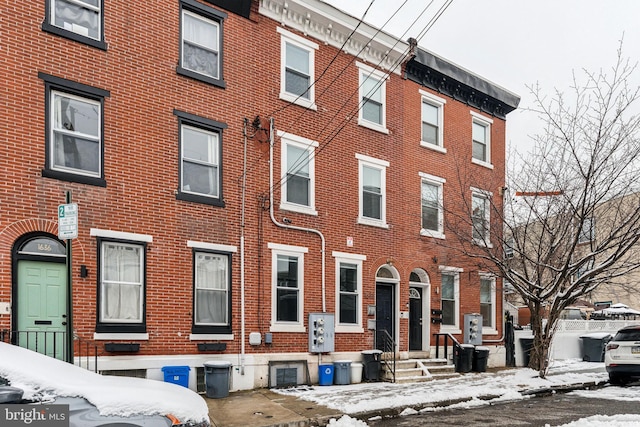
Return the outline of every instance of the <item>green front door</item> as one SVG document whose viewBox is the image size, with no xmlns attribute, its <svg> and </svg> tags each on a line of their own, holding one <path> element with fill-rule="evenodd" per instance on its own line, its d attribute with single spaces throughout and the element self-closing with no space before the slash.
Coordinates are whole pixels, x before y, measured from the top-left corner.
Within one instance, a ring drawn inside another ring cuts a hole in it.
<svg viewBox="0 0 640 427">
<path fill-rule="evenodd" d="M 67 312 L 67 282 L 66 265 L 62 263 L 20 260 L 18 264 L 17 322 L 17 345 L 63 360 L 66 352 Z"/>
</svg>

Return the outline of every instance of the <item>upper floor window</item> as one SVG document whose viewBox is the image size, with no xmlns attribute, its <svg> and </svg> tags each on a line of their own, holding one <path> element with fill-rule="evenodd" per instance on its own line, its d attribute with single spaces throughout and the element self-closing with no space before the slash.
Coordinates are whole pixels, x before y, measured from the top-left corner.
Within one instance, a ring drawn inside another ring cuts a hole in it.
<svg viewBox="0 0 640 427">
<path fill-rule="evenodd" d="M 336 311 L 337 315 L 336 324 L 336 332 L 362 332 L 362 263 L 366 256 L 339 252 L 333 252 L 333 256 L 336 261 Z"/>
<path fill-rule="evenodd" d="M 106 43 L 104 42 L 103 21 L 103 0 L 46 0 L 47 13 L 42 28 L 46 31 L 80 42 L 102 49 L 106 49 Z"/>
<path fill-rule="evenodd" d="M 315 100 L 315 51 L 320 47 L 316 44 L 293 33 L 278 27 L 277 30 L 281 35 L 281 83 L 280 98 L 285 100 L 307 108 L 316 109 Z"/>
<path fill-rule="evenodd" d="M 282 164 L 281 168 L 282 172 L 282 194 L 281 209 L 290 210 L 313 215 L 317 215 L 315 208 L 315 160 L 314 149 L 318 147 L 318 143 L 304 138 L 288 134 L 282 132 L 278 132 L 282 142 Z"/>
<path fill-rule="evenodd" d="M 483 323 L 483 334 L 497 334 L 496 321 L 496 289 L 495 282 L 496 280 L 494 276 L 486 274 L 480 274 L 480 314 L 482 315 Z"/>
<path fill-rule="evenodd" d="M 472 118 L 472 160 L 473 162 L 484 166 L 491 167 L 491 126 L 493 120 L 473 112 L 471 112 Z"/>
<path fill-rule="evenodd" d="M 389 162 L 358 154 L 355 155 L 359 162 L 359 215 L 358 222 L 362 224 L 372 225 L 382 227 L 389 227 L 386 223 L 386 169 L 389 165 Z"/>
<path fill-rule="evenodd" d="M 46 97 L 45 101 L 46 117 L 46 165 L 42 176 L 95 185 L 105 186 L 103 167 L 103 111 L 104 97 L 108 96 L 110 92 L 40 73 L 39 77 L 45 81 Z"/>
<path fill-rule="evenodd" d="M 225 87 L 222 70 L 222 28 L 223 20 L 227 17 L 226 13 L 221 12 L 193 0 L 181 0 L 181 29 L 180 62 L 177 69 L 178 73 L 221 87 Z"/>
<path fill-rule="evenodd" d="M 585 218 L 580 230 L 578 241 L 578 243 L 586 243 L 594 241 L 595 229 L 595 219 L 591 217 L 592 218 Z"/>
<path fill-rule="evenodd" d="M 433 149 L 437 151 L 445 152 L 443 141 L 443 128 L 444 106 L 446 100 L 421 90 L 422 99 L 421 114 L 422 119 L 421 138 L 421 146 Z"/>
<path fill-rule="evenodd" d="M 381 132 L 388 133 L 386 126 L 386 75 L 378 70 L 358 62 L 356 64 L 359 69 L 359 117 L 358 124 Z"/>
<path fill-rule="evenodd" d="M 472 195 L 472 233 L 474 241 L 479 245 L 490 246 L 490 194 L 480 190 L 473 190 Z"/>
<path fill-rule="evenodd" d="M 422 178 L 421 183 L 421 206 L 422 212 L 421 235 L 441 238 L 445 238 L 443 227 L 444 220 L 443 209 L 443 185 L 446 181 L 444 179 L 423 173 L 419 173 Z"/>
<path fill-rule="evenodd" d="M 207 119 L 180 111 L 174 110 L 179 119 L 180 135 L 180 189 L 177 195 L 178 199 L 204 203 L 219 206 L 224 206 L 222 195 L 222 176 L 221 172 L 222 164 L 221 160 L 222 152 L 222 132 L 226 124 Z"/>
<path fill-rule="evenodd" d="M 304 311 L 304 254 L 308 252 L 308 248 L 270 243 L 267 245 L 272 251 L 272 316 L 271 331 L 288 332 L 305 332 L 303 315 Z"/>
</svg>

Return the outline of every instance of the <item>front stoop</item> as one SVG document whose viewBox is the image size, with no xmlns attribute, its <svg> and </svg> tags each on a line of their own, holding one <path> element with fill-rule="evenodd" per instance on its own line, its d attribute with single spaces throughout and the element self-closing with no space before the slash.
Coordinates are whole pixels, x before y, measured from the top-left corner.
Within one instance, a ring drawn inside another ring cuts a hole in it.
<svg viewBox="0 0 640 427">
<path fill-rule="evenodd" d="M 455 366 L 444 359 L 428 359 L 418 359 L 396 360 L 396 368 L 395 383 L 423 382 L 438 379 L 452 378 L 461 375 L 455 371 Z M 393 376 L 389 369 L 383 365 L 382 379 L 386 381 L 393 381 Z"/>
</svg>

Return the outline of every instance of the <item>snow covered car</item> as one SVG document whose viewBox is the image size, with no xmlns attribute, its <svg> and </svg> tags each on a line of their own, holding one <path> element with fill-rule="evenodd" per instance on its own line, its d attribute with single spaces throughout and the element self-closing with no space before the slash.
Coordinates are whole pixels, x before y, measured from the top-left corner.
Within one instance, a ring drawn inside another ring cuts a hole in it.
<svg viewBox="0 0 640 427">
<path fill-rule="evenodd" d="M 640 378 L 640 326 L 630 326 L 620 329 L 606 346 L 605 355 L 605 366 L 609 375 L 610 383 L 615 384 L 623 384 L 634 378 Z"/>
<path fill-rule="evenodd" d="M 204 399 L 192 390 L 172 383 L 140 378 L 105 376 L 30 350 L 17 346 L 0 342 L 0 404 L 43 404 L 54 408 L 58 405 L 68 405 L 69 427 L 129 426 L 164 427 L 174 426 L 187 427 L 210 427 L 208 408 Z M 0 415 L 0 426 L 3 420 Z"/>
</svg>

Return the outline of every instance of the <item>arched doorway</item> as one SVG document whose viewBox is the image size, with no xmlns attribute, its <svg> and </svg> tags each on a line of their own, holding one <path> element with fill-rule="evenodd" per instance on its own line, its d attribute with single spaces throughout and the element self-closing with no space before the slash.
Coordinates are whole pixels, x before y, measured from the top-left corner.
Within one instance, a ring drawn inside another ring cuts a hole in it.
<svg viewBox="0 0 640 427">
<path fill-rule="evenodd" d="M 397 290 L 398 290 L 399 276 L 397 270 L 390 266 L 386 265 L 380 267 L 376 275 L 376 348 L 385 351 L 384 345 L 386 332 L 396 344 L 394 351 L 397 350 L 398 310 L 397 303 L 398 299 Z"/>
<path fill-rule="evenodd" d="M 14 246 L 13 255 L 13 278 L 12 343 L 54 357 L 64 360 L 66 352 L 67 320 L 68 310 L 67 303 L 68 291 L 66 257 L 66 246 L 53 236 L 46 234 L 30 234 L 19 239 Z"/>
<path fill-rule="evenodd" d="M 430 347 L 430 327 L 429 318 L 430 296 L 429 285 L 430 287 L 430 280 L 427 272 L 422 269 L 417 268 L 410 273 L 409 284 L 409 351 L 427 351 Z"/>
</svg>

